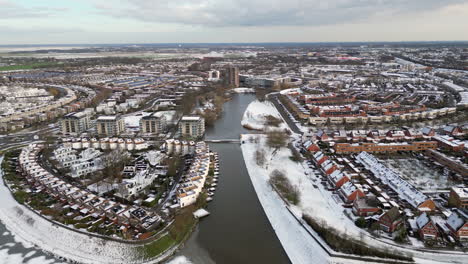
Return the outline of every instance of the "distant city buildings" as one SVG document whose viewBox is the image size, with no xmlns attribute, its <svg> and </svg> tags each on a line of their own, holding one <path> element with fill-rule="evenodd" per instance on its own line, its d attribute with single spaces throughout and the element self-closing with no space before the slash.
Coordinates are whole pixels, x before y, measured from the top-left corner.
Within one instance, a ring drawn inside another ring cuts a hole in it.
<svg viewBox="0 0 468 264">
<path fill-rule="evenodd" d="M 236 67 L 230 66 L 226 66 L 223 71 L 223 77 L 226 84 L 232 87 L 239 87 L 240 82 L 239 79 L 239 69 Z"/>
<path fill-rule="evenodd" d="M 124 120 L 119 116 L 99 116 L 96 121 L 97 134 L 101 135 L 110 136 L 115 136 L 120 135 L 120 134 L 125 132 Z"/>
<path fill-rule="evenodd" d="M 179 132 L 182 137 L 199 138 L 203 136 L 205 132 L 205 121 L 203 117 L 199 116 L 183 116 L 179 123 L 178 130 L 179 128 Z"/>
</svg>

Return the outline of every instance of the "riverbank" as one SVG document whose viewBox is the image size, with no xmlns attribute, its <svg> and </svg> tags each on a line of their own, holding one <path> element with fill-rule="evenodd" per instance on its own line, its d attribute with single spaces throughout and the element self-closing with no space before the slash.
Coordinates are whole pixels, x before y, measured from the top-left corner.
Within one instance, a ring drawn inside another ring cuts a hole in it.
<svg viewBox="0 0 468 264">
<path fill-rule="evenodd" d="M 268 182 L 269 178 L 268 170 L 264 169 L 259 169 L 256 164 L 255 151 L 259 146 L 255 143 L 249 143 L 250 137 L 257 137 L 257 135 L 242 135 L 241 140 L 247 142 L 241 145 L 242 152 L 247 169 L 253 186 L 257 194 L 259 200 L 273 228 L 290 260 L 294 264 L 301 263 L 308 264 L 313 260 L 317 263 L 326 263 L 330 260 L 328 254 L 310 235 L 297 221 L 295 217 L 286 209 L 283 201 L 280 196 L 276 193 Z M 276 164 L 281 167 L 284 164 Z"/>
</svg>

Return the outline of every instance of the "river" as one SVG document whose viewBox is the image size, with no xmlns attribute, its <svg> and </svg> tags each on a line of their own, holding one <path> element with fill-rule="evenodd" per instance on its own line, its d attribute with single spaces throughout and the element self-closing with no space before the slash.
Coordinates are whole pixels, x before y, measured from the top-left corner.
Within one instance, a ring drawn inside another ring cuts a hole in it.
<svg viewBox="0 0 468 264">
<path fill-rule="evenodd" d="M 217 190 L 214 199 L 207 208 L 211 215 L 201 220 L 196 229 L 185 245 L 177 254 L 176 260 L 182 258 L 184 263 L 188 261 L 196 264 L 223 263 L 290 263 L 288 258 L 273 230 L 259 202 L 248 175 L 243 159 L 239 144 L 223 143 L 213 143 L 209 145 L 212 150 L 218 152 L 220 157 L 220 174 Z M 255 99 L 255 95 L 249 94 L 235 94 L 231 100 L 225 103 L 223 114 L 213 127 L 207 127 L 206 134 L 206 139 L 238 139 L 241 133 L 249 133 L 240 124 L 242 116 L 248 104 Z M 33 264 L 52 263 L 60 263 L 60 260 L 47 255 L 35 248 L 16 242 L 13 235 L 0 222 L 0 262 L 6 264 L 29 263 Z"/>
<path fill-rule="evenodd" d="M 214 200 L 209 204 L 207 210 L 212 214 L 201 220 L 195 232 L 180 251 L 178 256 L 184 256 L 194 264 L 211 263 L 221 263 L 225 264 L 234 263 L 289 263 L 289 260 L 273 230 L 255 192 L 246 169 L 239 144 L 223 143 L 212 143 L 209 148 L 219 153 L 220 161 L 220 175 Z M 206 139 L 238 139 L 240 134 L 249 132 L 240 125 L 242 116 L 248 104 L 255 99 L 255 95 L 247 94 L 234 95 L 232 100 L 225 103 L 222 117 L 216 121 L 213 127 L 206 128 Z"/>
</svg>

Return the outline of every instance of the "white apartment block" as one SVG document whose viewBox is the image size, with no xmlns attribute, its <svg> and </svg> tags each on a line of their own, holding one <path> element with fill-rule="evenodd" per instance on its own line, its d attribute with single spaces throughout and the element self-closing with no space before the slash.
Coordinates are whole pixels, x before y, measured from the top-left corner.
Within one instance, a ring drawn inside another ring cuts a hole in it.
<svg viewBox="0 0 468 264">
<path fill-rule="evenodd" d="M 179 123 L 179 127 L 178 125 L 180 135 L 183 137 L 199 138 L 203 136 L 205 132 L 205 121 L 203 117 L 197 116 L 183 116 Z"/>
<path fill-rule="evenodd" d="M 120 134 L 125 132 L 125 128 L 124 121 L 120 116 L 99 116 L 96 121 L 97 134 L 101 135 L 112 136 L 120 135 Z"/>
<path fill-rule="evenodd" d="M 66 135 L 77 135 L 82 133 L 88 130 L 90 126 L 89 116 L 85 113 L 83 112 L 79 112 L 77 113 L 71 113 L 66 115 L 61 119 L 60 124 L 61 128 L 61 132 Z"/>
<path fill-rule="evenodd" d="M 147 116 L 142 117 L 140 121 L 140 132 L 146 134 L 159 134 L 164 132 L 166 128 L 167 124 L 166 118 L 164 115 L 158 116 L 156 112 L 152 114 Z"/>
</svg>

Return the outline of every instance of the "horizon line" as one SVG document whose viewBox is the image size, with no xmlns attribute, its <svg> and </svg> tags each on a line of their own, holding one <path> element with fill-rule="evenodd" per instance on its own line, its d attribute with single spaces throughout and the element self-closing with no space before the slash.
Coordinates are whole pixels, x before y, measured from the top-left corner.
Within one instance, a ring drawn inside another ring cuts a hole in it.
<svg viewBox="0 0 468 264">
<path fill-rule="evenodd" d="M 291 42 L 287 41 L 280 41 L 258 42 L 161 42 L 125 43 L 45 43 L 39 44 L 35 43 L 25 44 L 0 44 L 0 47 L 17 46 L 55 46 L 62 45 L 69 46 L 76 45 L 74 46 L 83 45 L 148 45 L 206 45 L 221 44 L 226 45 L 233 44 L 237 45 L 244 44 L 248 44 L 252 45 L 259 44 L 362 44 L 366 43 L 373 44 L 384 44 L 389 43 L 393 44 L 402 43 L 411 43 L 415 44 L 420 43 L 466 43 L 468 44 L 468 40 L 427 40 L 407 41 L 404 40 L 400 41 L 306 41 L 302 42 L 298 41 Z"/>
</svg>

